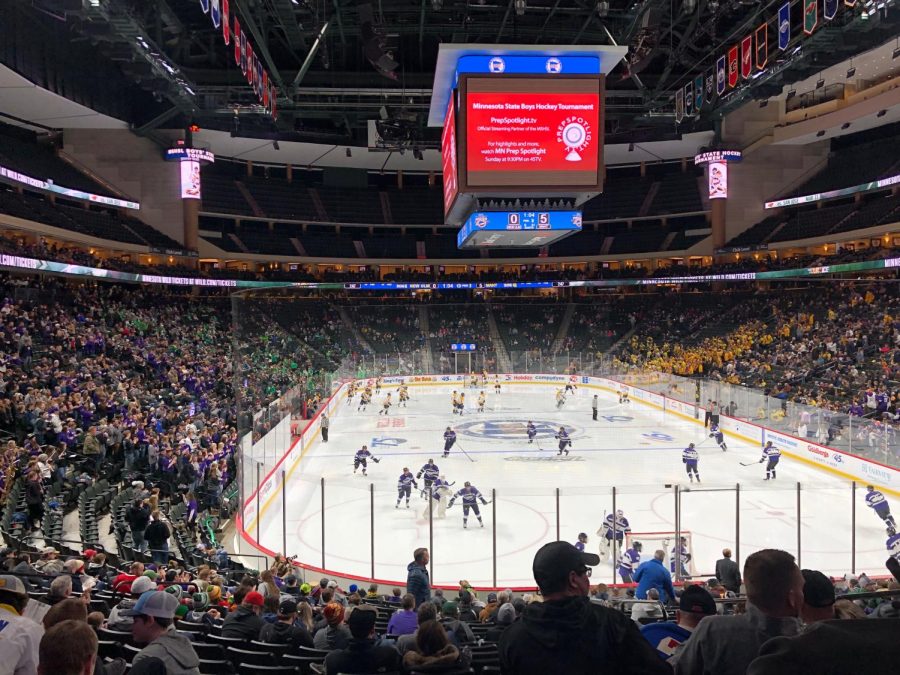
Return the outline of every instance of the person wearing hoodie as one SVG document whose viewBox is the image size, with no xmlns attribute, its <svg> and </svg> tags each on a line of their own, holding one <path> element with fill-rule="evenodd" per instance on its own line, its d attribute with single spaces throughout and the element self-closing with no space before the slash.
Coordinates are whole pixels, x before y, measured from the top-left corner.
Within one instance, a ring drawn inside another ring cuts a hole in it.
<svg viewBox="0 0 900 675">
<path fill-rule="evenodd" d="M 422 624 L 419 628 L 416 641 L 416 649 L 407 652 L 403 658 L 403 666 L 408 671 L 433 673 L 450 672 L 456 672 L 468 668 L 471 662 L 471 655 L 468 648 L 461 650 L 451 643 L 442 624 L 438 621 L 430 620 Z"/>
<path fill-rule="evenodd" d="M 431 591 L 429 575 L 427 567 L 429 562 L 429 552 L 427 548 L 419 548 L 414 551 L 414 561 L 408 564 L 407 593 L 412 594 L 416 600 L 416 606 L 417 606 L 429 600 L 431 596 Z"/>
<path fill-rule="evenodd" d="M 515 609 L 509 601 L 499 606 L 496 621 L 496 625 L 489 629 L 485 636 L 485 641 L 490 642 L 499 642 L 500 638 L 505 631 L 516 619 L 516 614 Z"/>
<path fill-rule="evenodd" d="M 460 620 L 459 614 L 459 608 L 456 602 L 449 601 L 444 603 L 441 609 L 441 617 L 440 622 L 448 633 L 453 635 L 453 641 L 457 646 L 475 643 L 475 637 L 470 627 L 464 622 Z"/>
<path fill-rule="evenodd" d="M 138 577 L 129 585 L 131 596 L 123 599 L 111 610 L 107 622 L 107 627 L 113 630 L 122 631 L 130 631 L 133 624 L 133 618 L 127 613 L 134 608 L 142 594 L 148 591 L 156 590 L 156 585 L 153 580 L 146 576 Z"/>
<path fill-rule="evenodd" d="M 306 627 L 296 621 L 298 609 L 298 603 L 292 599 L 286 599 L 281 602 L 278 608 L 276 623 L 266 624 L 261 628 L 258 639 L 262 642 L 276 644 L 290 644 L 296 652 L 300 647 L 314 648 L 314 642 Z"/>
<path fill-rule="evenodd" d="M 127 611 L 127 615 L 133 618 L 132 636 L 136 643 L 147 645 L 133 658 L 132 667 L 137 669 L 141 661 L 154 658 L 159 659 L 164 664 L 167 675 L 200 675 L 199 665 L 200 660 L 188 638 L 174 630 L 174 615 L 179 603 L 173 594 L 159 591 L 148 591 L 139 598 L 133 609 Z"/>
<path fill-rule="evenodd" d="M 377 609 L 369 605 L 360 605 L 353 610 L 348 619 L 348 625 L 352 638 L 344 649 L 335 649 L 325 657 L 324 668 L 326 675 L 333 675 L 339 673 L 368 673 L 398 670 L 401 661 L 399 651 L 392 645 L 378 643 L 375 639 L 375 625 L 377 617 Z"/>
<path fill-rule="evenodd" d="M 222 636 L 229 638 L 239 638 L 249 641 L 257 638 L 264 624 L 261 616 L 264 600 L 261 594 L 256 591 L 250 591 L 244 597 L 236 611 L 229 613 L 225 620 L 222 630 Z"/>
<path fill-rule="evenodd" d="M 501 672 L 505 675 L 543 675 L 557 672 L 571 675 L 607 673 L 653 675 L 671 674 L 671 668 L 660 659 L 632 622 L 621 612 L 589 602 L 591 566 L 599 564 L 599 555 L 579 551 L 571 543 L 560 541 L 546 544 L 537 551 L 533 563 L 533 574 L 545 601 L 527 605 L 520 620 L 516 621 L 503 632 L 499 645 Z"/>
</svg>

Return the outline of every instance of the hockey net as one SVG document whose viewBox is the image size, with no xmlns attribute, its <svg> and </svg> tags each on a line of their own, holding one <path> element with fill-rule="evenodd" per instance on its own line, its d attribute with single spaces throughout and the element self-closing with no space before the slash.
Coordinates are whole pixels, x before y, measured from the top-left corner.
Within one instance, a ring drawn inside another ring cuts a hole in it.
<svg viewBox="0 0 900 675">
<path fill-rule="evenodd" d="M 627 532 L 625 538 L 626 548 L 630 548 L 635 541 L 642 543 L 641 562 L 651 559 L 656 549 L 665 551 L 664 567 L 669 570 L 672 552 L 676 543 L 676 534 L 673 530 L 669 532 Z M 695 565 L 694 550 L 690 531 L 681 531 L 680 536 L 686 538 L 685 546 L 692 557 L 688 562 L 683 564 L 689 575 L 693 578 L 699 574 Z"/>
</svg>

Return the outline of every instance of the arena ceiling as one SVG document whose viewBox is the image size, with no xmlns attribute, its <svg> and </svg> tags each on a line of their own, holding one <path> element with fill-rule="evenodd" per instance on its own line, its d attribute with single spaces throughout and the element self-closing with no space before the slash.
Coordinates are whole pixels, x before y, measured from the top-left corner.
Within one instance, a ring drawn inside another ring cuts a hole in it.
<svg viewBox="0 0 900 675">
<path fill-rule="evenodd" d="M 628 45 L 629 55 L 608 78 L 607 139 L 608 143 L 672 139 L 680 133 L 712 129 L 718 116 L 749 99 L 776 95 L 783 87 L 881 43 L 898 33 L 896 2 L 859 1 L 859 9 L 871 3 L 873 13 L 861 21 L 859 10 L 845 10 L 803 43 L 803 49 L 786 56 L 770 74 L 715 109 L 677 127 L 674 122 L 673 92 L 685 79 L 776 12 L 781 0 L 390 0 L 230 0 L 230 12 L 237 15 L 278 92 L 278 122 L 261 112 L 234 59 L 233 48 L 226 46 L 198 0 L 13 0 L 17 30 L 31 32 L 38 25 L 50 39 L 68 46 L 74 54 L 92 53 L 115 71 L 119 94 L 130 100 L 126 121 L 143 133 L 194 122 L 205 128 L 237 132 L 240 136 L 365 146 L 368 120 L 399 116 L 415 121 L 423 148 L 437 146 L 438 130 L 424 128 L 439 43 L 608 44 Z M 240 128 L 234 129 L 234 108 L 241 110 Z M 9 65 L 9 53 L 0 57 Z"/>
</svg>

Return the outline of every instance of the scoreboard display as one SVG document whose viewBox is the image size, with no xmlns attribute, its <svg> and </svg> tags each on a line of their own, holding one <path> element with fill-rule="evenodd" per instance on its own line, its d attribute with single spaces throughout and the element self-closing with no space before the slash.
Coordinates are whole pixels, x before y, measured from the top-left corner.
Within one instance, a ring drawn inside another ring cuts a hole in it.
<svg viewBox="0 0 900 675">
<path fill-rule="evenodd" d="M 459 231 L 457 243 L 459 249 L 488 247 L 495 248 L 530 248 L 547 246 L 581 230 L 582 226 L 582 215 L 580 211 L 491 211 L 473 213 Z"/>
</svg>

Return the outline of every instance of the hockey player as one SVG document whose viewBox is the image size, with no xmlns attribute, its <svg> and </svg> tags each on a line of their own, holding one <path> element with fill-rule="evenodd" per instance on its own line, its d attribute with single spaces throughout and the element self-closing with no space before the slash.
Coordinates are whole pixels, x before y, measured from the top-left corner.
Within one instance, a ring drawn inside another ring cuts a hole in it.
<svg viewBox="0 0 900 675">
<path fill-rule="evenodd" d="M 371 401 L 372 392 L 370 388 L 366 387 L 360 396 L 360 399 L 358 407 L 358 412 L 361 410 L 365 410 L 367 406 Z"/>
<path fill-rule="evenodd" d="M 724 440 L 724 435 L 723 433 L 717 424 L 712 424 L 709 429 L 709 437 L 715 439 L 715 441 L 723 451 L 727 451 L 727 446 Z"/>
<path fill-rule="evenodd" d="M 452 413 L 457 415 L 459 406 L 459 395 L 457 391 L 453 390 L 451 397 L 452 405 Z"/>
<path fill-rule="evenodd" d="M 380 393 L 382 386 L 383 382 L 383 378 L 379 377 L 375 379 L 375 392 L 376 394 Z"/>
<path fill-rule="evenodd" d="M 465 393 L 461 392 L 459 395 L 458 409 L 460 417 L 464 414 L 465 406 Z"/>
<path fill-rule="evenodd" d="M 428 462 L 422 466 L 416 476 L 417 479 L 424 478 L 424 490 L 428 490 L 439 475 L 439 467 L 434 463 L 433 459 L 429 458 Z"/>
<path fill-rule="evenodd" d="M 673 548 L 670 554 L 670 572 L 675 575 L 676 565 L 676 559 L 680 557 L 680 564 L 679 566 L 681 578 L 690 577 L 687 566 L 692 556 L 687 547 L 687 538 L 682 536 L 677 544 Z"/>
<path fill-rule="evenodd" d="M 402 407 L 406 408 L 409 400 L 408 386 L 405 383 L 400 385 L 398 392 L 399 399 L 398 408 Z"/>
<path fill-rule="evenodd" d="M 585 546 L 588 541 L 588 535 L 585 533 L 579 533 L 578 537 L 578 541 L 574 544 L 575 548 L 581 552 L 585 552 Z"/>
<path fill-rule="evenodd" d="M 451 499 L 447 508 L 452 508 L 457 498 L 462 497 L 463 511 L 463 527 L 467 528 L 469 510 L 472 509 L 478 520 L 481 527 L 484 527 L 477 500 L 481 501 L 483 505 L 487 505 L 488 503 L 476 487 L 472 486 L 470 482 L 466 481 L 463 488 L 456 493 Z"/>
<path fill-rule="evenodd" d="M 570 379 L 565 385 L 565 394 L 574 394 L 577 387 Z"/>
<path fill-rule="evenodd" d="M 564 451 L 566 456 L 569 454 L 569 448 L 572 447 L 572 442 L 565 428 L 561 426 L 555 437 L 559 442 L 558 456 L 562 455 Z"/>
<path fill-rule="evenodd" d="M 615 525 L 615 534 L 616 550 L 620 549 L 626 533 L 631 531 L 630 524 L 623 511 L 620 509 L 614 514 L 608 514 L 604 522 L 598 530 L 597 533 L 600 538 L 600 552 L 601 560 L 608 560 L 613 539 L 613 531 Z"/>
<path fill-rule="evenodd" d="M 448 425 L 443 435 L 444 441 L 444 446 L 443 457 L 448 457 L 452 447 L 456 442 L 457 436 L 455 431 Z"/>
<path fill-rule="evenodd" d="M 398 496 L 395 508 L 399 508 L 399 506 L 401 501 L 405 496 L 406 508 L 409 508 L 409 504 L 412 486 L 418 488 L 415 478 L 410 470 L 405 466 L 398 480 Z"/>
<path fill-rule="evenodd" d="M 556 406 L 558 410 L 564 405 L 566 400 L 564 391 L 561 389 L 556 392 Z"/>
<path fill-rule="evenodd" d="M 774 479 L 776 478 L 776 468 L 781 455 L 781 451 L 773 445 L 771 441 L 767 441 L 765 446 L 763 449 L 763 453 L 759 463 L 763 463 L 764 461 L 768 460 L 766 468 L 766 476 L 765 480 Z"/>
<path fill-rule="evenodd" d="M 617 571 L 622 579 L 622 583 L 633 583 L 633 575 L 636 568 L 640 563 L 642 547 L 641 541 L 633 541 L 632 546 L 620 554 Z"/>
<path fill-rule="evenodd" d="M 694 443 L 690 443 L 688 447 L 683 450 L 683 461 L 688 476 L 692 484 L 696 475 L 697 482 L 700 483 L 700 478 L 698 469 L 699 455 Z"/>
<path fill-rule="evenodd" d="M 450 486 L 445 477 L 442 475 L 435 479 L 430 489 L 426 491 L 426 498 L 428 502 L 423 512 L 423 518 L 427 520 L 429 517 L 429 512 L 433 517 L 444 518 L 446 514 L 447 504 L 447 498 L 450 492 Z"/>
<path fill-rule="evenodd" d="M 479 413 L 483 413 L 485 407 L 486 399 L 484 391 L 481 391 L 478 397 L 477 402 L 477 408 Z"/>
<path fill-rule="evenodd" d="M 354 397 L 358 389 L 357 382 L 353 379 L 348 386 L 347 395 L 347 404 L 349 405 Z"/>
<path fill-rule="evenodd" d="M 472 372 L 470 380 L 470 388 L 474 389 L 477 388 L 478 384 L 478 379 L 476 374 Z"/>
<path fill-rule="evenodd" d="M 379 411 L 379 415 L 383 413 L 386 417 L 389 413 L 389 408 L 393 405 L 391 395 L 391 393 L 388 393 L 383 401 L 383 410 Z"/>
<path fill-rule="evenodd" d="M 529 444 L 532 444 L 537 434 L 536 428 L 532 421 L 529 421 L 527 425 L 526 430 L 527 435 Z"/>
<path fill-rule="evenodd" d="M 874 510 L 876 514 L 880 517 L 886 526 L 889 533 L 892 534 L 896 533 L 896 523 L 890 511 L 889 505 L 883 494 L 871 485 L 867 486 L 866 501 L 867 505 Z"/>
<path fill-rule="evenodd" d="M 368 449 L 366 445 L 363 445 L 362 448 L 356 451 L 354 459 L 354 475 L 361 466 L 362 468 L 362 475 L 367 475 L 367 460 L 371 458 L 373 462 L 378 463 L 381 461 L 373 455 Z"/>
<path fill-rule="evenodd" d="M 501 385 L 498 376 L 495 376 L 494 383 L 494 388 L 495 394 L 500 394 L 501 392 Z"/>
<path fill-rule="evenodd" d="M 894 533 L 889 536 L 885 544 L 890 556 L 900 562 L 900 534 Z"/>
<path fill-rule="evenodd" d="M 619 404 L 626 404 L 630 403 L 629 395 L 627 391 L 621 389 L 618 393 L 619 401 L 618 399 Z"/>
</svg>

